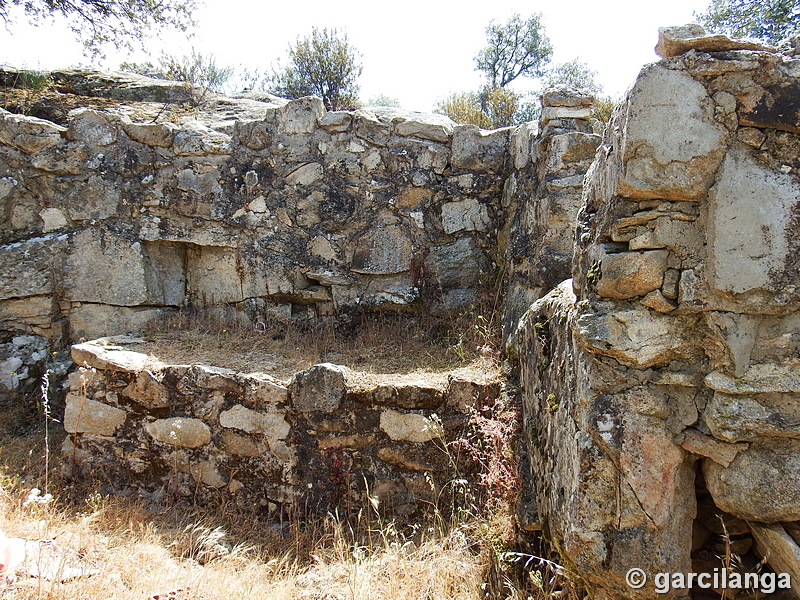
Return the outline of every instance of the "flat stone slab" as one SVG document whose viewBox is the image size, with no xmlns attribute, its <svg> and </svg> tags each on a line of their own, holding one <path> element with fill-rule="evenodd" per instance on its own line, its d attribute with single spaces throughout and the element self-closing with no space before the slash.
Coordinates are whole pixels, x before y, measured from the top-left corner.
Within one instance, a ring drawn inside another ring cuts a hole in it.
<svg viewBox="0 0 800 600">
<path fill-rule="evenodd" d="M 129 373 L 137 373 L 158 362 L 146 354 L 127 350 L 117 346 L 105 346 L 95 342 L 86 342 L 79 344 L 73 345 L 71 349 L 71 355 L 74 362 L 79 365 L 93 367 L 98 369 L 124 372 Z"/>
<path fill-rule="evenodd" d="M 737 50 L 750 50 L 770 52 L 777 52 L 776 48 L 758 43 L 740 39 L 732 39 L 724 35 L 718 34 L 708 35 L 700 25 L 694 24 L 659 28 L 659 39 L 654 51 L 663 58 L 678 56 L 692 50 L 697 50 L 703 52 L 715 52 Z"/>
</svg>

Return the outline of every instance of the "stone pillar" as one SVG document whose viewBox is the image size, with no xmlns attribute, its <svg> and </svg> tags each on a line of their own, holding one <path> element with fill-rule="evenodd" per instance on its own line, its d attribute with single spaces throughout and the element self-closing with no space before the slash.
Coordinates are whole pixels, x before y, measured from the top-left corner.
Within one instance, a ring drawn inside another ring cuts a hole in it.
<svg viewBox="0 0 800 600">
<path fill-rule="evenodd" d="M 600 124 L 591 118 L 594 98 L 578 90 L 567 88 L 551 88 L 542 95 L 542 111 L 539 124 L 526 123 L 517 127 L 512 136 L 511 148 L 513 168 L 504 188 L 503 205 L 507 216 L 506 225 L 500 240 L 500 252 L 504 259 L 507 283 L 503 319 L 504 337 L 508 338 L 519 319 L 529 305 L 570 275 L 573 239 L 577 213 L 581 205 L 581 191 L 584 177 L 602 137 L 592 132 Z"/>
<path fill-rule="evenodd" d="M 701 37 L 677 54 L 645 68 L 612 118 L 586 180 L 578 223 L 572 282 L 566 282 L 531 307 L 521 323 L 516 337 L 525 399 L 525 439 L 531 462 L 530 483 L 538 521 L 597 598 L 653 598 L 655 573 L 699 570 L 691 561 L 692 524 L 696 510 L 696 471 L 701 471 L 716 507 L 745 520 L 767 522 L 800 520 L 800 436 L 797 432 L 800 398 L 798 371 L 800 288 L 797 245 L 800 208 L 800 139 L 797 115 L 800 84 L 795 64 L 770 51 L 725 47 L 726 52 L 701 51 L 709 39 Z M 650 582 L 636 591 L 624 579 L 630 568 L 643 568 Z M 688 597 L 688 590 L 672 590 L 671 597 Z"/>
</svg>

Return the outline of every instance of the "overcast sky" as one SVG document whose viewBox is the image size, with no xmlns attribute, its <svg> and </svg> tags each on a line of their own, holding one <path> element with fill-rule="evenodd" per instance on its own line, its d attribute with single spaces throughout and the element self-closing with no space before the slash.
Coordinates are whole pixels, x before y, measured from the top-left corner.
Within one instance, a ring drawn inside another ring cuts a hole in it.
<svg viewBox="0 0 800 600">
<path fill-rule="evenodd" d="M 478 89 L 482 77 L 474 71 L 474 57 L 485 42 L 484 29 L 491 20 L 504 21 L 517 11 L 524 17 L 534 12 L 542 12 L 544 28 L 554 47 L 553 64 L 580 58 L 598 73 L 597 79 L 607 94 L 620 98 L 643 65 L 657 60 L 654 50 L 659 26 L 680 25 L 693 21 L 693 12 L 704 12 L 710 0 L 671 0 L 663 3 L 644 0 L 560 0 L 525 2 L 506 0 L 490 0 L 473 4 L 469 9 L 463 1 L 409 0 L 398 2 L 312 0 L 269 2 L 254 0 L 205 0 L 205 4 L 195 15 L 198 25 L 192 40 L 176 35 L 163 35 L 147 44 L 153 58 L 157 59 L 162 49 L 174 54 L 187 53 L 190 47 L 216 56 L 218 64 L 266 69 L 277 59 L 286 57 L 288 44 L 309 33 L 313 26 L 333 28 L 346 32 L 351 43 L 362 54 L 361 98 L 365 101 L 380 94 L 398 99 L 404 108 L 427 111 L 451 92 Z M 0 63 L 31 68 L 52 69 L 87 63 L 87 59 L 66 28 L 56 25 L 34 28 L 19 22 L 6 29 L 0 28 Z M 146 60 L 144 53 L 131 56 L 111 53 L 101 67 L 116 68 L 120 62 Z"/>
</svg>

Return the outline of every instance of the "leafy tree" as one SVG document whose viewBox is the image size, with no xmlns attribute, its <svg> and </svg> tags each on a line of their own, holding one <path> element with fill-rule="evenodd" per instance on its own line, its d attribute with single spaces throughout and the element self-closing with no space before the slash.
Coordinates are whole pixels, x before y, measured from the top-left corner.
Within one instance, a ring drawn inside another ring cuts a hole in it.
<svg viewBox="0 0 800 600">
<path fill-rule="evenodd" d="M 466 124 L 473 124 L 483 128 L 487 127 L 487 121 L 488 117 L 482 112 L 478 93 L 474 92 L 457 92 L 451 94 L 436 105 L 433 112 L 445 115 L 457 123 Z"/>
<path fill-rule="evenodd" d="M 487 46 L 481 50 L 475 59 L 477 69 L 484 72 L 489 82 L 489 88 L 504 87 L 519 77 L 541 77 L 545 66 L 550 61 L 552 54 L 552 47 L 541 23 L 541 14 L 534 14 L 523 20 L 519 14 L 515 14 L 504 24 L 493 21 L 486 27 Z"/>
<path fill-rule="evenodd" d="M 321 30 L 314 27 L 310 36 L 298 40 L 289 50 L 289 64 L 275 72 L 271 82 L 272 92 L 287 98 L 294 99 L 309 95 L 321 96 L 328 110 L 337 110 L 356 107 L 358 103 L 358 87 L 356 82 L 362 71 L 356 50 L 350 45 L 346 34 L 339 35 L 336 29 L 329 30 L 325 27 Z"/>
<path fill-rule="evenodd" d="M 164 53 L 159 60 L 158 67 L 149 61 L 142 63 L 124 63 L 120 64 L 120 70 L 143 75 L 193 84 L 220 91 L 224 85 L 232 76 L 234 72 L 234 68 L 218 66 L 213 55 L 204 55 L 192 48 L 191 54 L 180 57 Z"/>
<path fill-rule="evenodd" d="M 388 96 L 384 94 L 379 94 L 379 95 L 369 98 L 365 104 L 368 106 L 393 107 L 398 108 L 400 107 L 400 103 L 398 99 Z"/>
<path fill-rule="evenodd" d="M 497 128 L 509 126 L 515 124 L 515 118 L 518 111 L 520 100 L 519 94 L 507 88 L 499 87 L 493 87 L 482 90 L 480 97 L 482 111 L 489 117 L 489 128 Z"/>
<path fill-rule="evenodd" d="M 520 96 L 515 92 L 506 88 L 486 88 L 478 92 L 469 92 L 453 93 L 437 105 L 433 112 L 446 115 L 458 123 L 473 124 L 485 129 L 493 129 L 508 126 L 515 124 L 520 101 Z"/>
<path fill-rule="evenodd" d="M 38 23 L 47 18 L 56 16 L 64 18 L 70 28 L 82 42 L 87 53 L 93 56 L 102 56 L 101 46 L 112 45 L 132 51 L 134 43 L 141 43 L 153 29 L 175 28 L 185 32 L 193 23 L 191 16 L 196 6 L 196 0 L 0 0 L 0 18 L 8 25 L 14 21 L 9 9 L 19 6 L 30 22 Z"/>
<path fill-rule="evenodd" d="M 568 62 L 563 63 L 552 68 L 548 71 L 544 78 L 543 85 L 544 89 L 561 85 L 587 90 L 587 91 L 596 96 L 602 93 L 602 86 L 596 82 L 597 72 L 589 68 L 587 64 L 576 58 Z"/>
<path fill-rule="evenodd" d="M 609 96 L 596 98 L 592 113 L 592 117 L 598 119 L 601 123 L 606 124 L 610 119 L 616 106 L 620 101 L 615 101 Z"/>
<path fill-rule="evenodd" d="M 750 37 L 775 44 L 786 38 L 800 33 L 800 0 L 712 0 L 707 12 L 695 16 L 708 30 L 727 34 L 736 37 Z"/>
</svg>

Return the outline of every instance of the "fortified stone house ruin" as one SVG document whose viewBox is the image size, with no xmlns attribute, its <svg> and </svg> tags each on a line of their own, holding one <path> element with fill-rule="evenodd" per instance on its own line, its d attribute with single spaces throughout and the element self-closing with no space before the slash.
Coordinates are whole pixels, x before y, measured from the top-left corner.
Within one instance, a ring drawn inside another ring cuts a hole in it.
<svg viewBox="0 0 800 600">
<path fill-rule="evenodd" d="M 185 86 L 126 75 L 68 71 L 51 73 L 58 90 L 85 97 L 87 106 L 54 121 L 0 111 L 0 329 L 0 390 L 8 403 L 34 387 L 53 353 L 71 343 L 74 360 L 66 399 L 64 467 L 76 477 L 93 477 L 136 493 L 223 494 L 276 509 L 345 499 L 321 495 L 312 483 L 330 475 L 330 453 L 346 454 L 400 515 L 409 514 L 426 493 L 425 474 L 445 475 L 436 441 L 454 435 L 476 398 L 493 397 L 517 387 L 524 406 L 520 451 L 526 458 L 520 519 L 523 530 L 543 529 L 596 599 L 655 598 L 652 582 L 636 591 L 624 579 L 632 566 L 650 573 L 711 570 L 701 551 L 721 513 L 733 541 L 756 542 L 748 557 L 765 555 L 775 572 L 790 572 L 800 590 L 800 368 L 800 60 L 794 52 L 705 34 L 695 26 L 661 29 L 658 63 L 645 66 L 604 130 L 590 117 L 593 99 L 570 89 L 545 93 L 540 122 L 487 132 L 443 117 L 383 109 L 327 113 L 317 97 L 292 101 L 209 97 L 190 115 L 163 110 L 201 92 Z M 186 307 L 233 306 L 250 320 L 266 314 L 288 319 L 316 319 L 385 309 L 446 313 L 474 302 L 498 274 L 509 381 L 477 380 L 453 374 L 444 382 L 404 381 L 355 387 L 346 368 L 322 363 L 285 380 L 209 366 L 164 364 L 136 351 L 132 333 L 163 313 Z M 687 597 L 680 589 L 663 597 Z"/>
</svg>

